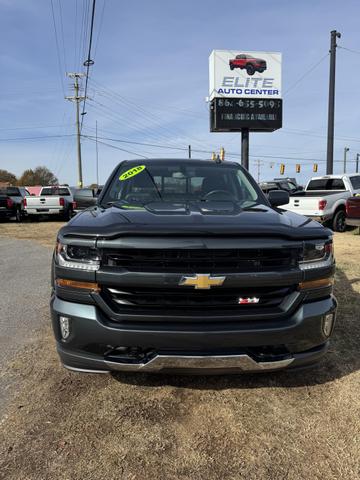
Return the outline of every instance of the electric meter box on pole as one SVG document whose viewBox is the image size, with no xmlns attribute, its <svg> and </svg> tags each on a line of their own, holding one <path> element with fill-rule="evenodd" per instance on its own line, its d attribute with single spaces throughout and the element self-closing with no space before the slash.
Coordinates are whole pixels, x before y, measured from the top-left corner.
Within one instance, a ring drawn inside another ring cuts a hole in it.
<svg viewBox="0 0 360 480">
<path fill-rule="evenodd" d="M 225 50 L 213 50 L 209 59 L 209 88 L 210 110 L 210 131 L 215 132 L 234 132 L 246 129 L 250 131 L 273 131 L 282 127 L 281 68 L 282 53 L 264 52 L 256 52 Z"/>
</svg>

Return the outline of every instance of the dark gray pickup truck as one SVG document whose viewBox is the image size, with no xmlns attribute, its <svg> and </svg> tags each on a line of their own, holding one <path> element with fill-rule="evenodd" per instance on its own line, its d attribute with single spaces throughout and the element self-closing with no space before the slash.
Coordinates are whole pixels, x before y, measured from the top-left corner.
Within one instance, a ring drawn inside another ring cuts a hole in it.
<svg viewBox="0 0 360 480">
<path fill-rule="evenodd" d="M 335 323 L 336 301 L 332 293 L 334 269 L 331 231 L 310 219 L 278 208 L 290 200 L 287 191 L 272 191 L 267 199 L 248 172 L 236 163 L 193 160 L 163 160 L 124 161 L 112 173 L 95 206 L 80 213 L 59 231 L 53 262 L 51 309 L 53 328 L 61 361 L 68 369 L 86 372 L 120 371 L 214 373 L 262 372 L 309 366 L 319 360 L 326 352 Z"/>
<path fill-rule="evenodd" d="M 24 210 L 25 198 L 30 195 L 28 191 L 23 187 L 18 187 L 11 186 L 7 187 L 0 187 L 0 219 L 9 219 L 14 218 L 17 222 L 21 222 L 24 217 Z"/>
</svg>

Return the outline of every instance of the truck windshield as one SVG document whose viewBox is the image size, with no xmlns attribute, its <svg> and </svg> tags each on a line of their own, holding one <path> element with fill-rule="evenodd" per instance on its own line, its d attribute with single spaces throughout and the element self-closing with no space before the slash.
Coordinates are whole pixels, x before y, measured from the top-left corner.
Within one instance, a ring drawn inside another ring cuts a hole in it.
<svg viewBox="0 0 360 480">
<path fill-rule="evenodd" d="M 184 163 L 174 161 L 157 164 L 122 164 L 107 189 L 101 203 L 104 207 L 110 204 L 126 204 L 136 206 L 143 206 L 151 202 L 160 202 L 176 203 L 208 201 L 225 201 L 236 202 L 243 208 L 259 203 L 266 203 L 265 199 L 254 181 L 239 166 L 233 165 L 216 164 L 192 165 L 191 161 Z"/>
</svg>

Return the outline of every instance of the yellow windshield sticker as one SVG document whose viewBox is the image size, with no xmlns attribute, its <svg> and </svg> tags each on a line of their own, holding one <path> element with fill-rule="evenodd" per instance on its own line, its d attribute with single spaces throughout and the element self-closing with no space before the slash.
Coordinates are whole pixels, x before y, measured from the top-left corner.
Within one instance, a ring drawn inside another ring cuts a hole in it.
<svg viewBox="0 0 360 480">
<path fill-rule="evenodd" d="M 132 209 L 145 210 L 145 208 L 141 206 L 125 205 L 121 205 L 121 208 L 126 209 Z"/>
<path fill-rule="evenodd" d="M 127 180 L 138 174 L 142 172 L 146 167 L 145 165 L 141 165 L 132 168 L 120 175 L 119 180 L 122 181 Z"/>
</svg>

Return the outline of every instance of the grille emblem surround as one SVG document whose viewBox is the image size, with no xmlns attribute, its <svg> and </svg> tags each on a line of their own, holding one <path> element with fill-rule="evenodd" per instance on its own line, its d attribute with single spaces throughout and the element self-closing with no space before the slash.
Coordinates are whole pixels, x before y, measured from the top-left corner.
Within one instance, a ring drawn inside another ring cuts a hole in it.
<svg viewBox="0 0 360 480">
<path fill-rule="evenodd" d="M 227 276 L 213 276 L 210 274 L 197 274 L 194 276 L 183 276 L 178 284 L 181 286 L 192 286 L 196 289 L 210 289 L 211 287 L 224 285 L 223 284 Z"/>
<path fill-rule="evenodd" d="M 241 304 L 258 304 L 260 300 L 260 298 L 256 297 L 241 297 L 238 299 L 238 303 Z"/>
</svg>

